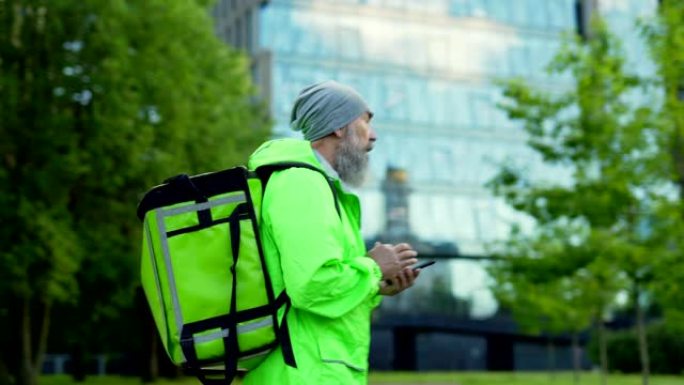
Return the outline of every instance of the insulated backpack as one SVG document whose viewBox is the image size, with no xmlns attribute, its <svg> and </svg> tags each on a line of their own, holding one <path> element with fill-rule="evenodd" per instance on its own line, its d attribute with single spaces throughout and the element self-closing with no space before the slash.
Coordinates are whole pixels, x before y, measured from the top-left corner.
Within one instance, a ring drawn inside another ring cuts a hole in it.
<svg viewBox="0 0 684 385">
<path fill-rule="evenodd" d="M 137 214 L 143 223 L 141 278 L 146 298 L 166 352 L 174 363 L 182 366 L 206 385 L 229 384 L 239 370 L 252 370 L 280 343 L 286 364 L 296 367 L 285 317 L 278 323 L 278 310 L 284 307 L 285 316 L 291 304 L 285 292 L 274 293 L 266 266 L 260 238 L 261 202 L 266 183 L 272 172 L 292 167 L 308 168 L 320 172 L 330 184 L 338 213 L 339 209 L 335 190 L 330 179 L 321 171 L 308 164 L 292 162 L 262 166 L 253 171 L 240 167 L 193 176 L 179 175 L 148 191 L 138 205 Z"/>
</svg>

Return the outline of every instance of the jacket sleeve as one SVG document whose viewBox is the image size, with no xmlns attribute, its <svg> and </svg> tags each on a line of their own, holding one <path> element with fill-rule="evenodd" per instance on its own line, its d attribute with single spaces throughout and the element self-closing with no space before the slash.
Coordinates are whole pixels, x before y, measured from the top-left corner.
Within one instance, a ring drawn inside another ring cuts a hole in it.
<svg viewBox="0 0 684 385">
<path fill-rule="evenodd" d="M 265 223 L 269 226 L 279 253 L 284 283 L 294 307 L 306 310 L 325 317 L 337 318 L 363 304 L 370 307 L 377 305 L 378 283 L 382 275 L 379 266 L 371 258 L 361 255 L 345 259 L 345 245 L 353 243 L 340 223 L 340 219 L 335 207 L 332 193 L 326 180 L 316 171 L 293 168 L 274 174 L 268 184 L 263 206 Z"/>
</svg>

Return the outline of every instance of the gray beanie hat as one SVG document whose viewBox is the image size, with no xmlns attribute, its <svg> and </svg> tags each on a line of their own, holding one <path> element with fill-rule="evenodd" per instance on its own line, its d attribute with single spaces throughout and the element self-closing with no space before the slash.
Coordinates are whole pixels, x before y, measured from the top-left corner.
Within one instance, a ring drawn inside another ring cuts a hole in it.
<svg viewBox="0 0 684 385">
<path fill-rule="evenodd" d="M 301 91 L 294 104 L 291 115 L 291 128 L 296 131 L 302 131 L 307 141 L 314 141 L 324 137 L 335 131 L 344 127 L 367 111 L 372 117 L 372 113 L 360 94 L 350 87 L 331 80 L 308 86 Z"/>
</svg>

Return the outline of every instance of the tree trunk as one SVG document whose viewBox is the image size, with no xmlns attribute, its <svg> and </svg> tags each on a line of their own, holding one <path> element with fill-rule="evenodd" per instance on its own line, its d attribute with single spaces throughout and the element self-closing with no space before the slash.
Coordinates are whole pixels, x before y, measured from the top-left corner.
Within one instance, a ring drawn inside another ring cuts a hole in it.
<svg viewBox="0 0 684 385">
<path fill-rule="evenodd" d="M 20 367 L 17 380 L 17 385 L 37 385 L 38 376 L 35 370 L 34 365 L 32 346 L 31 310 L 30 298 L 23 298 L 21 302 L 20 328 Z"/>
<path fill-rule="evenodd" d="M 83 383 L 87 376 L 86 370 L 85 355 L 85 349 L 81 341 L 77 341 L 72 347 L 71 354 L 71 374 L 74 381 L 78 383 Z"/>
<path fill-rule="evenodd" d="M 41 316 L 37 325 L 33 324 L 33 317 L 34 311 L 30 298 L 23 298 L 21 302 L 20 329 L 20 367 L 17 380 L 17 385 L 37 385 L 39 377 L 41 373 L 45 355 L 50 324 L 51 305 L 48 303 L 41 302 L 39 311 Z"/>
<path fill-rule="evenodd" d="M 148 323 L 149 327 L 147 328 L 149 335 L 150 350 L 149 363 L 149 382 L 155 382 L 159 377 L 159 370 L 158 349 L 159 351 L 158 343 L 158 339 L 157 332 L 152 321 Z"/>
<path fill-rule="evenodd" d="M 158 336 L 154 319 L 147 305 L 144 293 L 140 286 L 136 290 L 135 304 L 141 323 L 139 331 L 141 341 L 144 341 L 141 346 L 141 354 L 147 365 L 141 365 L 140 375 L 143 383 L 157 382 L 160 374 L 160 368 Z"/>
<path fill-rule="evenodd" d="M 11 385 L 12 383 L 11 377 L 9 372 L 7 368 L 7 364 L 0 357 L 0 385 Z"/>
<path fill-rule="evenodd" d="M 41 322 L 38 329 L 40 334 L 39 334 L 33 360 L 34 369 L 37 375 L 41 375 L 44 360 L 47 348 L 47 344 L 51 318 L 51 304 L 46 302 L 41 302 L 42 314 Z"/>
<path fill-rule="evenodd" d="M 606 385 L 607 383 L 608 366 L 607 343 L 606 336 L 606 332 L 603 320 L 599 319 L 598 322 L 598 329 L 599 345 L 600 359 L 601 371 L 600 369 L 601 379 L 601 384 Z"/>
<path fill-rule="evenodd" d="M 556 371 L 555 364 L 555 347 L 553 339 L 550 335 L 547 340 L 547 353 L 549 376 L 552 382 L 555 378 L 555 369 Z"/>
<path fill-rule="evenodd" d="M 581 353 L 579 345 L 579 338 L 578 333 L 574 332 L 572 336 L 572 345 L 573 367 L 573 384 L 580 384 L 581 357 Z"/>
<path fill-rule="evenodd" d="M 639 344 L 640 361 L 642 366 L 642 385 L 649 385 L 650 369 L 650 359 L 648 349 L 648 344 L 645 323 L 644 311 L 638 300 L 639 298 L 639 290 L 636 288 L 635 301 L 637 328 L 637 332 Z"/>
</svg>

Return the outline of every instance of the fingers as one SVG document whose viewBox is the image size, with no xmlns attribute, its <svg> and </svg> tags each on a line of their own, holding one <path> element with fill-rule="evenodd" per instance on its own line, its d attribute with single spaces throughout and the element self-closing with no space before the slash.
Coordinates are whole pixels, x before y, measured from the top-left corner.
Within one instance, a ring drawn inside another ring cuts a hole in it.
<svg viewBox="0 0 684 385">
<path fill-rule="evenodd" d="M 391 279 L 388 279 L 381 284 L 381 294 L 391 296 L 398 294 L 414 285 L 416 278 L 420 275 L 420 270 L 415 270 L 411 268 L 403 268 L 397 275 Z"/>
<path fill-rule="evenodd" d="M 417 253 L 409 244 L 405 243 L 399 243 L 401 244 L 394 245 L 393 248 L 399 259 L 402 260 L 409 258 L 414 258 L 418 255 Z"/>
<path fill-rule="evenodd" d="M 380 246 L 384 246 L 392 248 L 396 251 L 399 252 L 406 250 L 413 250 L 412 246 L 410 244 L 406 243 L 393 244 L 387 243 L 382 243 L 378 241 L 377 240 L 374 244 L 375 247 Z"/>
<path fill-rule="evenodd" d="M 392 247 L 396 250 L 395 251 L 399 252 L 407 250 L 412 250 L 412 248 L 410 244 L 406 243 L 400 243 L 395 245 Z"/>
<path fill-rule="evenodd" d="M 410 244 L 406 243 L 400 243 L 396 245 L 378 242 L 375 242 L 374 246 L 367 254 L 376 261 L 382 270 L 384 279 L 396 276 L 401 270 L 417 263 L 417 252 L 413 250 Z"/>
<path fill-rule="evenodd" d="M 419 273 L 420 272 L 411 268 L 407 268 L 402 271 L 402 272 L 405 277 L 405 287 L 408 288 L 414 285 L 415 280 L 417 277 Z"/>
<path fill-rule="evenodd" d="M 390 250 L 400 259 L 412 258 L 417 256 L 417 252 L 407 243 L 402 243 L 395 245 L 384 243 L 379 242 L 375 242 L 373 250 L 378 249 Z"/>
<path fill-rule="evenodd" d="M 398 274 L 398 275 L 391 279 L 392 284 L 391 285 L 394 292 L 397 293 L 400 291 L 401 287 L 401 283 L 400 274 Z"/>
<path fill-rule="evenodd" d="M 412 258 L 408 259 L 400 259 L 400 265 L 402 269 L 408 268 L 408 267 L 413 265 L 417 263 L 418 260 L 415 258 Z"/>
<path fill-rule="evenodd" d="M 413 286 L 415 279 L 414 270 L 409 268 L 404 270 L 405 280 L 405 284 L 406 288 Z"/>
<path fill-rule="evenodd" d="M 414 252 L 415 254 L 415 251 L 410 244 L 406 243 L 402 243 L 395 245 L 391 246 L 397 254 L 408 252 Z"/>
<path fill-rule="evenodd" d="M 402 270 L 397 276 L 395 279 L 396 281 L 395 287 L 398 291 L 403 291 L 407 286 L 407 278 L 405 272 L 405 270 Z"/>
<path fill-rule="evenodd" d="M 405 251 L 396 255 L 399 261 L 406 261 L 408 260 L 415 261 L 411 263 L 413 264 L 417 263 L 417 253 L 414 251 Z"/>
<path fill-rule="evenodd" d="M 393 283 L 398 290 L 402 291 L 414 285 L 414 283 L 417 276 L 417 272 L 410 268 L 405 268 L 393 279 Z"/>
</svg>

